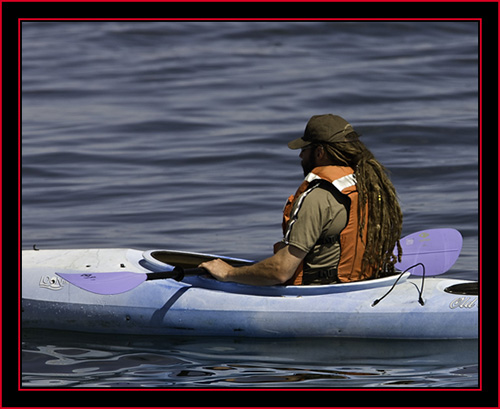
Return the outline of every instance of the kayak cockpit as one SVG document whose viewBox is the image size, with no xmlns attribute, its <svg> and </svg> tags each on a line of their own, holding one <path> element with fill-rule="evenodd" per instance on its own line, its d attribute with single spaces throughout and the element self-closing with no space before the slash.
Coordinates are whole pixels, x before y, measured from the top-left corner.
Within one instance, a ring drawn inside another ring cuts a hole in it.
<svg viewBox="0 0 500 409">
<path fill-rule="evenodd" d="M 240 294 L 264 296 L 286 296 L 319 295 L 333 293 L 341 293 L 365 290 L 381 287 L 389 287 L 393 285 L 397 282 L 402 283 L 406 281 L 410 274 L 409 272 L 402 275 L 399 272 L 393 275 L 381 278 L 347 283 L 339 283 L 327 285 L 287 286 L 254 286 L 242 284 L 218 281 L 207 275 L 186 276 L 182 281 L 194 286 L 208 289 Z M 150 265 L 148 266 L 156 271 L 169 270 L 179 266 L 186 269 L 191 268 L 196 268 L 200 263 L 218 258 L 232 265 L 247 265 L 255 263 L 255 261 L 244 259 L 217 256 L 209 254 L 167 250 L 150 250 L 142 252 L 143 258 Z"/>
</svg>

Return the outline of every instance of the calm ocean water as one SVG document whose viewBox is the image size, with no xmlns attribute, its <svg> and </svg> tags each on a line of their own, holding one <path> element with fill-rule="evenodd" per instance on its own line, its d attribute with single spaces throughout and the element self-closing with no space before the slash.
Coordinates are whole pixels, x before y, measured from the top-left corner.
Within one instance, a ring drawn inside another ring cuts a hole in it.
<svg viewBox="0 0 500 409">
<path fill-rule="evenodd" d="M 390 171 L 404 211 L 404 235 L 427 228 L 451 227 L 460 230 L 465 240 L 460 259 L 446 275 L 466 279 L 478 279 L 478 23 L 472 22 L 131 22 L 22 22 L 22 248 L 78 248 L 99 247 L 162 248 L 204 252 L 254 259 L 268 257 L 273 243 L 280 239 L 281 210 L 285 200 L 303 179 L 298 154 L 285 146 L 288 141 L 301 135 L 308 119 L 314 114 L 333 113 L 347 118 L 361 134 L 364 142 Z M 23 387 L 297 387 L 476 387 L 478 383 L 477 345 L 466 342 L 423 344 L 399 343 L 368 348 L 361 340 L 343 356 L 331 356 L 331 343 L 317 342 L 314 355 L 304 341 L 249 342 L 220 339 L 130 339 L 124 344 L 111 337 L 81 337 L 73 334 L 26 332 L 23 341 Z"/>
</svg>

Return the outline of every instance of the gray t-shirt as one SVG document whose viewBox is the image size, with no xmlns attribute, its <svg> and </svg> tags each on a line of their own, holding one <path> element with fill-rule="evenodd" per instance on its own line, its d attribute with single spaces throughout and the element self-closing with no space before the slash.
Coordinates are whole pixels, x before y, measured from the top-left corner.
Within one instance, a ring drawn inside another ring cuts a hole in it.
<svg viewBox="0 0 500 409">
<path fill-rule="evenodd" d="M 336 268 L 340 259 L 340 245 L 338 241 L 333 243 L 317 244 L 318 240 L 340 234 L 347 224 L 350 201 L 348 197 L 339 192 L 333 185 L 325 181 L 320 181 L 317 187 L 303 193 L 303 200 L 296 200 L 291 213 L 293 217 L 289 224 L 293 221 L 286 237 L 288 243 L 308 253 L 304 260 L 304 273 Z"/>
</svg>

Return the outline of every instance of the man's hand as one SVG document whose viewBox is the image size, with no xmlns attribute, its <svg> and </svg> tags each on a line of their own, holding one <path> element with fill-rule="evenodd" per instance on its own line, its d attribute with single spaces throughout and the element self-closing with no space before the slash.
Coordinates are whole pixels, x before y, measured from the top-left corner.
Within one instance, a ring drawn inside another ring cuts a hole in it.
<svg viewBox="0 0 500 409">
<path fill-rule="evenodd" d="M 206 270 L 219 281 L 228 281 L 228 278 L 230 278 L 233 267 L 227 263 L 219 259 L 215 259 L 210 261 L 201 263 L 198 267 L 206 269 Z"/>
</svg>

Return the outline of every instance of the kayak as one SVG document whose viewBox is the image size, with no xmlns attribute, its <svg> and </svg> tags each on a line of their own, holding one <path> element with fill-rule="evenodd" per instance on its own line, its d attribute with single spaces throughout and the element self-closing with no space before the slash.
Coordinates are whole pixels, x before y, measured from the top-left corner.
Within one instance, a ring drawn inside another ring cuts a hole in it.
<svg viewBox="0 0 500 409">
<path fill-rule="evenodd" d="M 193 268 L 203 261 L 220 258 L 233 265 L 254 263 L 250 260 L 200 253 L 165 250 L 141 250 L 121 248 L 105 249 L 74 249 L 22 250 L 22 328 L 41 328 L 95 333 L 250 337 L 327 337 L 405 339 L 478 339 L 479 303 L 478 282 L 436 276 L 422 277 L 411 275 L 410 271 L 382 278 L 356 282 L 326 285 L 288 286 L 256 286 L 220 282 L 203 273 L 189 274 L 187 269 Z M 178 278 L 149 279 L 144 277 L 164 271 L 174 271 L 177 267 L 187 272 Z M 128 277 L 139 280 L 131 285 Z"/>
</svg>

